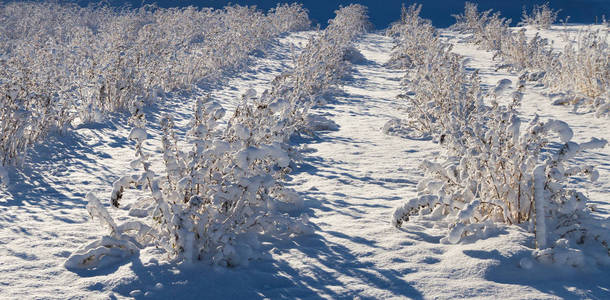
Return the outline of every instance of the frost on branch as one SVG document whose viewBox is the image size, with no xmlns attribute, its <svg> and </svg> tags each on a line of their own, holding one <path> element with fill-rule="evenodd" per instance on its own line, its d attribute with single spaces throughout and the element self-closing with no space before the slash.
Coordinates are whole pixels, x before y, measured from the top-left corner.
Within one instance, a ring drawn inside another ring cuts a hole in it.
<svg viewBox="0 0 610 300">
<path fill-rule="evenodd" d="M 545 165 L 539 165 L 535 167 L 533 172 L 534 188 L 534 198 L 535 210 L 536 248 L 541 249 L 545 249 L 547 246 L 547 233 L 545 215 L 545 185 L 546 178 L 545 169 Z"/>
<path fill-rule="evenodd" d="M 117 239 L 110 236 L 105 236 L 100 239 L 78 250 L 69 257 L 63 265 L 68 269 L 74 270 L 83 269 L 98 269 L 115 264 L 125 259 L 139 251 L 138 247 L 126 240 Z"/>
<path fill-rule="evenodd" d="M 97 219 L 104 225 L 110 228 L 110 234 L 103 237 L 79 249 L 68 258 L 65 263 L 65 267 L 72 270 L 85 269 L 99 269 L 114 264 L 131 256 L 137 253 L 142 244 L 150 241 L 152 229 L 142 224 L 126 223 L 120 226 L 116 225 L 113 219 L 98 199 L 93 194 L 89 193 L 87 197 L 88 202 L 87 209 L 92 218 Z M 131 236 L 126 233 L 130 231 L 136 231 Z"/>
</svg>

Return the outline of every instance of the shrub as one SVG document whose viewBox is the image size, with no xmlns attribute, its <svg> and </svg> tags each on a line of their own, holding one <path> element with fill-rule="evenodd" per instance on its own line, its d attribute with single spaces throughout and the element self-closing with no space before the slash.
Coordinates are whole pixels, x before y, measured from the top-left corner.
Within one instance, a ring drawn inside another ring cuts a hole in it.
<svg viewBox="0 0 610 300">
<path fill-rule="evenodd" d="M 401 18 L 399 22 L 395 23 L 386 31 L 386 35 L 394 38 L 396 46 L 393 48 L 390 60 L 385 64 L 395 68 L 407 68 L 422 64 L 421 59 L 426 55 L 426 51 L 431 43 L 438 43 L 438 38 L 436 30 L 432 25 L 430 21 L 422 18 L 419 15 L 422 5 L 413 4 L 407 8 L 403 5 L 401 13 Z"/>
<path fill-rule="evenodd" d="M 271 22 L 276 29 L 277 32 L 285 32 L 307 30 L 311 27 L 311 23 L 309 19 L 307 9 L 303 8 L 301 4 L 294 3 L 290 4 L 284 3 L 283 4 L 279 4 L 274 8 L 270 9 L 268 16 L 271 20 Z"/>
<path fill-rule="evenodd" d="M 467 2 L 465 6 L 465 10 L 463 15 L 455 15 L 456 23 L 451 28 L 460 32 L 472 34 L 471 38 L 473 43 L 480 45 L 483 49 L 495 52 L 494 59 L 497 57 L 505 61 L 498 67 L 503 68 L 507 67 L 515 71 L 521 71 L 526 69 L 538 71 L 545 71 L 554 56 L 546 40 L 537 35 L 528 42 L 523 29 L 516 34 L 509 28 L 510 19 L 501 18 L 499 13 L 491 14 L 491 10 L 479 13 L 476 4 Z"/>
<path fill-rule="evenodd" d="M 532 72 L 545 72 L 555 55 L 552 51 L 548 43 L 547 39 L 542 38 L 537 34 L 528 41 L 524 28 L 517 33 L 509 35 L 502 40 L 500 50 L 496 52 L 495 56 L 499 56 L 503 59 L 504 63 L 503 67 L 508 67 L 513 70 L 517 71 L 528 70 Z"/>
<path fill-rule="evenodd" d="M 535 26 L 539 29 L 549 29 L 552 24 L 556 22 L 558 14 L 561 10 L 554 10 L 550 8 L 548 2 L 541 5 L 535 5 L 529 15 L 524 5 L 522 13 L 522 18 L 519 25 L 531 26 Z"/>
<path fill-rule="evenodd" d="M 608 36 L 607 32 L 589 30 L 579 34 L 576 43 L 568 42 L 560 55 L 554 58 L 542 80 L 552 91 L 565 94 L 557 100 L 555 104 L 569 104 L 574 105 L 575 109 L 582 107 L 596 112 L 598 116 L 608 113 L 608 109 L 610 85 L 610 48 L 607 41 Z"/>
<path fill-rule="evenodd" d="M 476 72 L 470 76 L 462 71 L 461 57 L 451 52 L 451 45 L 439 43 L 431 45 L 421 59 L 421 63 L 405 76 L 404 84 L 407 92 L 399 97 L 411 107 L 407 112 L 407 123 L 412 130 L 411 137 L 421 138 L 440 137 L 446 129 L 437 124 L 450 125 L 454 119 L 467 121 L 477 109 L 476 98 L 480 91 Z"/>
<path fill-rule="evenodd" d="M 491 15 L 492 10 L 489 10 L 479 13 L 477 4 L 466 2 L 463 15 L 453 15 L 457 22 L 449 28 L 465 33 L 472 34 L 471 38 L 473 43 L 480 46 L 484 49 L 491 51 L 497 51 L 501 50 L 503 40 L 511 36 L 511 32 L 509 26 L 512 20 L 500 17 L 499 11 Z"/>
<path fill-rule="evenodd" d="M 560 262 L 556 256 L 566 255 L 575 251 L 580 253 L 579 244 L 595 242 L 603 248 L 602 253 L 608 253 L 608 236 L 603 234 L 603 229 L 591 214 L 592 208 L 587 204 L 588 198 L 582 193 L 570 188 L 568 181 L 569 177 L 585 175 L 594 181 L 598 176 L 593 166 L 576 164 L 572 158 L 586 150 L 606 146 L 606 140 L 593 139 L 589 142 L 578 144 L 571 141 L 572 131 L 565 122 L 554 120 L 542 122 L 537 118 L 531 121 L 525 132 L 521 133 L 521 125 L 514 104 L 508 107 L 495 104 L 491 107 L 482 106 L 467 120 L 455 118 L 451 123 L 435 123 L 444 133 L 440 141 L 448 151 L 448 155 L 443 162 L 424 161 L 422 165 L 427 175 L 417 186 L 418 195 L 396 209 L 391 222 L 397 227 L 417 215 L 426 215 L 435 220 L 443 219 L 448 222 L 448 234 L 441 242 L 457 243 L 464 239 L 483 238 L 494 232 L 497 223 L 515 224 L 528 223 L 533 227 L 537 242 L 535 257 L 544 262 Z M 598 263 L 607 263 L 609 259 L 599 255 Z M 552 133 L 559 135 L 560 143 L 554 143 Z M 573 258 L 569 258 L 572 264 L 583 264 Z"/>
</svg>

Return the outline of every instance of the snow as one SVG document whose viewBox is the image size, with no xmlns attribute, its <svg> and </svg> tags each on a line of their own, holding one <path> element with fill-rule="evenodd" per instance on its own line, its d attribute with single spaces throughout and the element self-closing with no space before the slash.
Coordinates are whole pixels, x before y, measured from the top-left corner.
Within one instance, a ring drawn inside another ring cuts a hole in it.
<svg viewBox="0 0 610 300">
<path fill-rule="evenodd" d="M 504 78 L 499 80 L 493 90 L 493 93 L 495 97 L 499 97 L 509 89 L 510 89 L 511 85 L 512 85 L 512 81 L 508 79 Z"/>
<path fill-rule="evenodd" d="M 547 241 L 546 232 L 547 232 L 545 220 L 545 203 L 546 201 L 544 185 L 545 185 L 546 177 L 545 171 L 546 167 L 545 165 L 538 165 L 534 170 L 533 177 L 534 175 L 535 205 L 535 213 L 536 217 L 535 221 L 536 231 L 536 244 L 537 248 L 543 249 L 547 248 Z"/>
<path fill-rule="evenodd" d="M 139 128 L 134 128 L 130 131 L 128 139 L 133 140 L 142 141 L 146 140 L 147 134 L 145 129 Z"/>
<path fill-rule="evenodd" d="M 4 167 L 0 166 L 0 184 L 2 184 L 6 186 L 10 183 L 9 178 L 9 172 Z"/>
<path fill-rule="evenodd" d="M 389 121 L 404 118 L 404 108 L 396 98 L 404 72 L 384 67 L 393 46 L 392 40 L 377 33 L 369 33 L 355 45 L 365 59 L 355 60 L 351 77 L 345 79 L 342 93 L 313 110 L 312 120 L 324 131 L 294 139 L 295 146 L 303 147 L 304 159 L 290 174 L 289 186 L 304 197 L 303 209 L 293 213 L 307 215 L 314 232 L 288 240 L 264 240 L 260 259 L 236 268 L 221 268 L 198 264 L 178 265 L 161 260 L 156 249 L 147 249 L 131 256 L 131 243 L 110 236 L 98 241 L 99 236 L 108 234 L 89 213 L 104 219 L 103 211 L 85 206 L 103 206 L 116 218 L 124 218 L 133 203 L 121 203 L 120 209 L 112 208 L 109 201 L 87 201 L 87 194 L 110 195 L 132 179 L 123 176 L 133 158 L 133 138 L 142 142 L 147 152 L 161 152 L 161 129 L 155 124 L 146 129 L 130 129 L 125 116 L 117 116 L 94 125 L 83 125 L 64 135 L 55 135 L 29 153 L 24 166 L 11 173 L 8 187 L 0 190 L 0 295 L 7 299 L 26 298 L 64 299 L 69 298 L 186 298 L 199 297 L 208 299 L 311 298 L 449 298 L 507 299 L 610 298 L 608 267 L 581 269 L 568 266 L 544 266 L 532 260 L 530 254 L 537 240 L 525 227 L 501 225 L 487 232 L 488 238 L 467 240 L 454 244 L 441 242 L 447 227 L 416 216 L 398 229 L 390 223 L 394 208 L 417 196 L 417 184 L 424 177 L 419 165 L 426 160 L 433 164 L 441 149 L 432 141 L 384 134 L 383 128 Z M 567 107 L 554 106 L 542 87 L 528 82 L 520 111 L 524 120 L 539 116 L 563 121 L 550 124 L 564 142 L 575 140 L 587 154 L 578 159 L 596 167 L 600 178 L 592 184 L 571 182 L 586 192 L 598 207 L 597 216 L 607 221 L 610 216 L 610 177 L 610 148 L 594 149 L 601 142 L 593 137 L 610 139 L 610 121 L 574 111 Z M 153 125 L 166 112 L 173 116 L 178 134 L 184 134 L 192 112 L 192 99 L 208 94 L 225 107 L 230 115 L 244 93 L 261 93 L 271 79 L 292 64 L 292 49 L 301 49 L 311 32 L 288 34 L 274 43 L 264 56 L 254 58 L 250 68 L 217 85 L 201 86 L 189 93 L 168 94 L 166 104 L 150 107 L 148 113 Z M 468 70 L 480 69 L 484 88 L 499 95 L 505 93 L 519 75 L 496 69 L 492 54 L 460 41 L 460 35 L 444 30 L 443 36 L 455 44 L 454 51 L 466 57 Z M 83 268 L 74 261 L 66 262 L 66 258 L 75 251 L 87 251 L 107 260 L 107 266 L 92 270 Z M 582 257 L 566 246 L 561 258 L 568 264 L 582 265 Z M 262 155 L 275 155 L 272 147 L 263 150 L 243 152 L 245 162 Z M 460 241 L 463 228 L 453 228 L 456 236 L 448 241 Z M 162 161 L 152 161 L 152 168 L 161 167 Z M 465 209 L 458 218 L 470 218 Z M 287 157 L 281 157 L 281 166 L 287 165 Z"/>
</svg>

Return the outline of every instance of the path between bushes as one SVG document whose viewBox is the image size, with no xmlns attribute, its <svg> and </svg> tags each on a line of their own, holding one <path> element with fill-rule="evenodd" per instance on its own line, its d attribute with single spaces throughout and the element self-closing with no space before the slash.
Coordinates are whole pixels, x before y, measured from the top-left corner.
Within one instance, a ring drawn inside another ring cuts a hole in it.
<svg viewBox="0 0 610 300">
<path fill-rule="evenodd" d="M 429 156 L 436 146 L 430 142 L 412 141 L 384 134 L 381 129 L 387 121 L 404 116 L 396 97 L 400 92 L 400 82 L 404 71 L 386 69 L 383 65 L 388 59 L 393 44 L 391 39 L 375 34 L 368 34 L 356 46 L 368 61 L 356 63 L 351 76 L 344 81 L 343 95 L 338 96 L 323 108 L 313 112 L 330 118 L 339 125 L 339 130 L 321 133 L 307 145 L 311 148 L 303 167 L 295 172 L 292 183 L 306 198 L 306 206 L 313 211 L 314 217 L 310 219 L 316 226 L 319 241 L 311 244 L 305 243 L 292 251 L 299 252 L 296 258 L 289 259 L 297 268 L 320 278 L 332 278 L 320 286 L 311 288 L 331 297 L 342 296 L 366 296 L 378 298 L 403 295 L 416 296 L 420 295 L 404 277 L 412 270 L 396 266 L 401 260 L 424 259 L 423 253 L 408 257 L 401 257 L 397 250 L 404 249 L 405 241 L 398 230 L 392 227 L 389 222 L 394 208 L 415 191 L 416 182 L 412 180 L 419 177 L 418 163 Z"/>
<path fill-rule="evenodd" d="M 429 224 L 406 224 L 401 230 L 391 226 L 390 219 L 395 207 L 414 195 L 417 182 L 423 175 L 418 167 L 422 160 L 434 158 L 440 151 L 438 145 L 428 141 L 410 140 L 384 134 L 381 128 L 392 118 L 404 118 L 404 106 L 397 100 L 404 71 L 387 69 L 382 65 L 388 60 L 393 44 L 389 38 L 376 34 L 367 34 L 356 46 L 368 61 L 354 65 L 352 77 L 344 82 L 344 95 L 336 97 L 335 101 L 316 112 L 334 120 L 339 126 L 339 130 L 322 133 L 308 145 L 312 150 L 307 156 L 306 163 L 293 177 L 293 184 L 306 198 L 306 205 L 314 215 L 311 220 L 317 227 L 315 237 L 297 238 L 297 245 L 287 253 L 277 254 L 275 259 L 284 260 L 301 275 L 307 274 L 319 280 L 304 281 L 303 285 L 320 295 L 332 298 L 343 297 L 383 298 L 404 297 L 412 298 L 478 296 L 473 290 L 499 288 L 502 284 L 486 281 L 482 274 L 490 262 L 479 259 L 478 255 L 469 255 L 464 252 L 469 246 L 450 247 L 439 243 L 444 231 Z M 518 232 L 510 236 L 511 240 L 524 236 Z M 491 238 L 482 243 L 498 243 L 497 239 Z"/>
<path fill-rule="evenodd" d="M 292 184 L 306 197 L 306 204 L 316 228 L 314 236 L 297 238 L 291 248 L 278 246 L 273 254 L 274 260 L 281 261 L 285 272 L 280 276 L 290 280 L 299 290 L 298 296 L 308 297 L 385 299 L 390 298 L 418 298 L 447 299 L 460 298 L 503 299 L 596 297 L 607 292 L 594 274 L 576 274 L 543 269 L 529 271 L 526 275 L 518 265 L 521 258 L 530 256 L 533 240 L 526 228 L 503 227 L 486 239 L 455 245 L 440 244 L 440 240 L 446 232 L 446 224 L 437 224 L 421 221 L 404 224 L 401 229 L 392 228 L 390 221 L 394 208 L 415 195 L 417 182 L 423 175 L 418 165 L 425 159 L 433 160 L 441 151 L 438 144 L 428 141 L 411 140 L 384 134 L 381 129 L 391 118 L 405 118 L 404 107 L 396 97 L 401 93 L 400 83 L 405 71 L 393 70 L 384 67 L 394 45 L 390 38 L 377 34 L 367 34 L 356 45 L 367 61 L 354 65 L 352 77 L 344 82 L 343 94 L 315 112 L 331 119 L 339 125 L 339 130 L 320 133 L 307 143 L 310 150 L 305 163 L 293 176 Z M 486 71 L 493 70 L 493 62 L 490 55 L 468 57 L 474 66 Z M 288 287 L 271 285 L 263 294 L 270 297 L 287 296 Z M 506 77 L 514 79 L 514 75 L 489 73 L 481 80 L 491 86 L 500 78 Z M 481 54 L 473 49 L 468 54 Z M 532 101 L 545 101 L 535 97 Z"/>
</svg>

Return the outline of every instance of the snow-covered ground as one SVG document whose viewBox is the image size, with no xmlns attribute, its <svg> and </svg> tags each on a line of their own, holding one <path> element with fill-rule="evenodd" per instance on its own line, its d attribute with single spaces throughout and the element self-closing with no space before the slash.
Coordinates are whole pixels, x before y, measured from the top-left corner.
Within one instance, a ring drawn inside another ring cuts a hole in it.
<svg viewBox="0 0 610 300">
<path fill-rule="evenodd" d="M 289 184 L 305 197 L 305 209 L 316 232 L 287 241 L 267 240 L 260 251 L 269 254 L 247 265 L 229 269 L 197 265 L 188 268 L 158 260 L 152 248 L 120 264 L 100 270 L 75 273 L 65 269 L 63 264 L 69 253 L 102 234 L 97 221 L 91 222 L 86 210 L 85 194 L 93 190 L 99 195 L 109 195 L 112 182 L 125 172 L 133 155 L 133 144 L 126 139 L 129 131 L 125 116 L 117 116 L 100 124 L 83 126 L 64 135 L 55 136 L 33 150 L 24 166 L 11 175 L 12 186 L 0 193 L 0 298 L 14 299 L 45 298 L 172 298 L 226 299 L 293 298 L 441 298 L 535 299 L 566 298 L 610 299 L 610 278 L 608 269 L 579 270 L 568 267 L 544 267 L 528 270 L 519 268 L 519 259 L 529 256 L 534 242 L 526 227 L 504 227 L 487 239 L 455 245 L 440 244 L 446 230 L 424 222 L 411 222 L 398 229 L 391 226 L 390 219 L 395 207 L 415 194 L 415 187 L 422 174 L 418 166 L 423 159 L 433 159 L 441 150 L 433 141 L 411 140 L 383 134 L 382 127 L 390 119 L 404 117 L 404 106 L 396 99 L 404 72 L 383 67 L 393 46 L 391 39 L 372 32 L 360 39 L 356 46 L 367 60 L 354 65 L 351 77 L 345 79 L 343 93 L 312 112 L 330 118 L 340 126 L 338 131 L 317 132 L 316 136 L 295 141 L 305 147 L 305 160 L 291 175 Z M 193 98 L 209 93 L 229 109 L 235 106 L 241 94 L 251 87 L 262 92 L 272 78 L 291 65 L 293 52 L 306 43 L 309 33 L 295 33 L 282 38 L 253 60 L 251 69 L 231 76 L 226 82 L 187 93 L 169 95 L 164 105 L 149 108 L 150 125 L 163 113 L 172 113 L 180 133 L 189 119 Z M 542 87 L 528 83 L 521 111 L 526 119 L 535 115 L 561 119 L 573 126 L 576 142 L 595 137 L 610 139 L 610 123 L 607 118 L 596 118 L 589 114 L 573 113 L 569 107 L 553 106 Z M 581 158 L 599 169 L 600 180 L 589 186 L 575 181 L 600 207 L 598 214 L 610 216 L 610 146 Z M 452 32 L 443 32 L 456 46 L 453 50 L 468 58 L 467 68 L 480 69 L 483 83 L 490 88 L 503 77 L 516 81 L 517 75 L 495 70 L 491 54 L 459 41 Z M 149 130 L 148 149 L 158 151 L 160 129 L 154 124 Z M 120 216 L 125 211 L 112 209 L 112 213 Z"/>
</svg>

